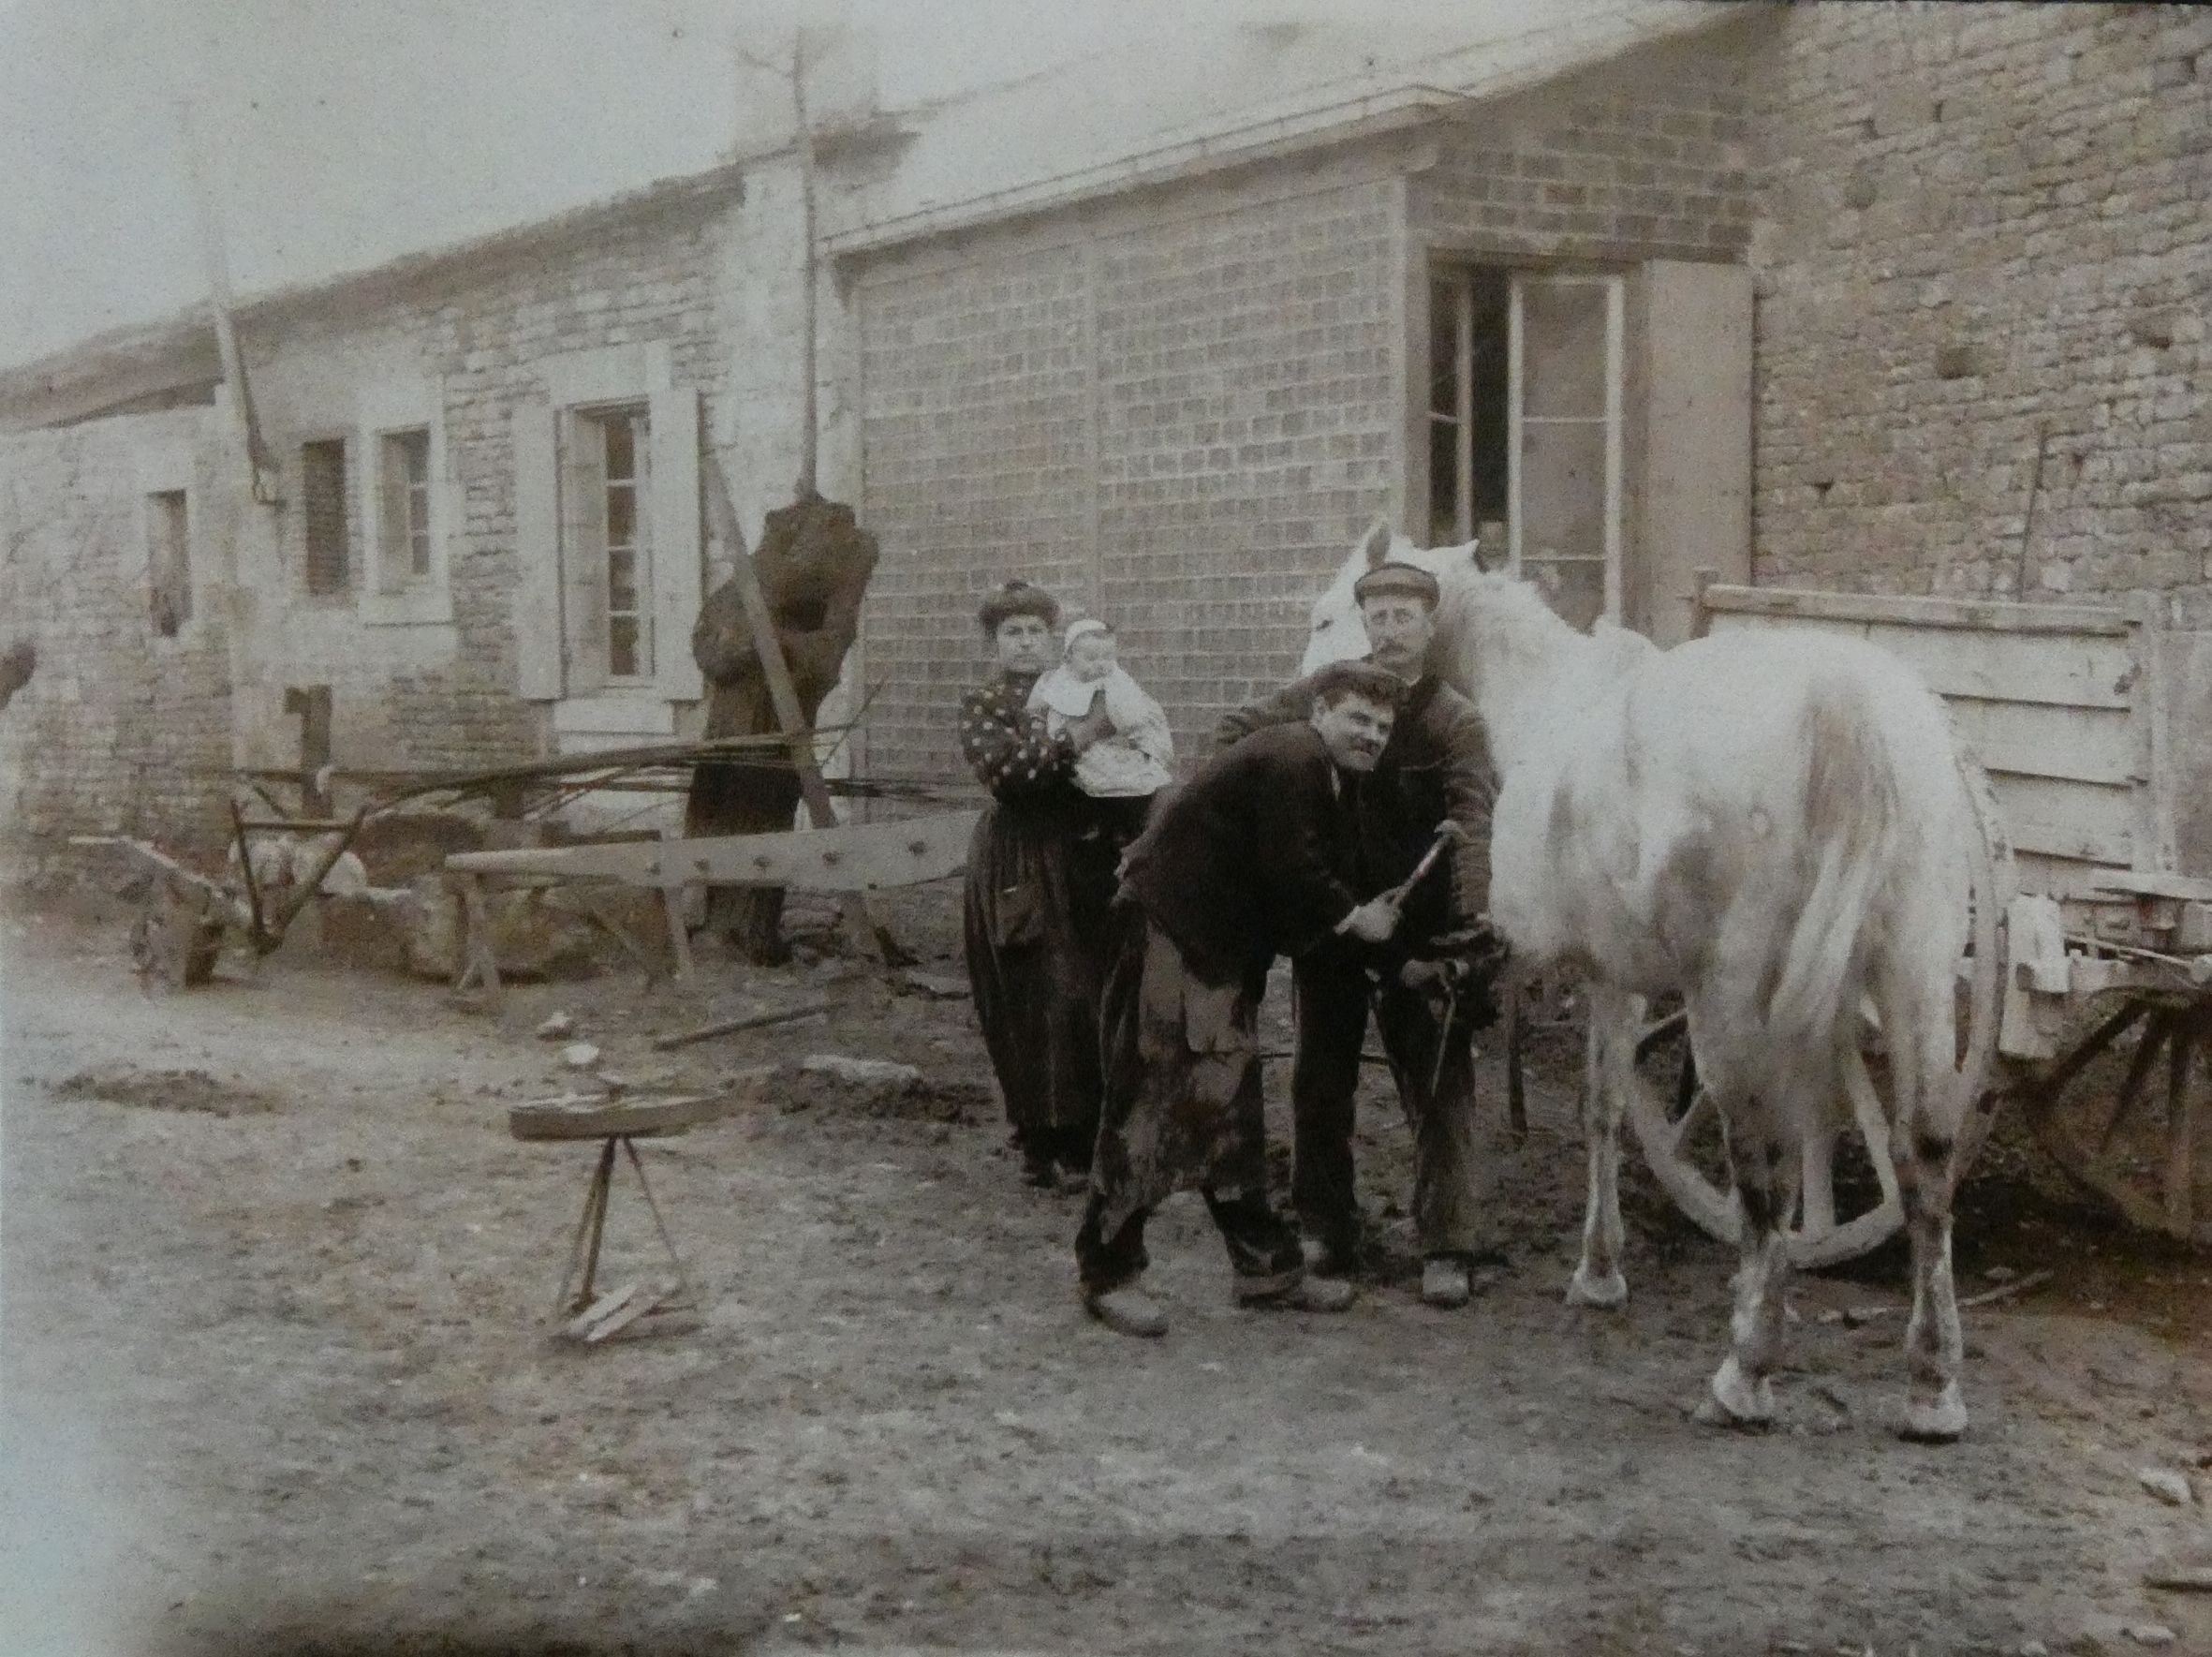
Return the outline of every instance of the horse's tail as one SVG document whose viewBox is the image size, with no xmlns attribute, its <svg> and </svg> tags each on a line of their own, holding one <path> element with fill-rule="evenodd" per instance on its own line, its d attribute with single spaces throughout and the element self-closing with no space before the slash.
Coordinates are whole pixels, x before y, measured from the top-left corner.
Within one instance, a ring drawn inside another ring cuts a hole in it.
<svg viewBox="0 0 2212 1657">
<path fill-rule="evenodd" d="M 1799 739 L 1807 760 L 1801 825 L 1813 869 L 1785 949 L 1768 1012 L 1769 1032 L 1777 1040 L 1826 1050 L 1843 1015 L 1845 996 L 1858 984 L 1865 959 L 1864 932 L 1879 882 L 1886 872 L 1904 813 L 1891 754 L 1862 686 L 1846 676 L 1816 680 L 1802 715 Z"/>
</svg>

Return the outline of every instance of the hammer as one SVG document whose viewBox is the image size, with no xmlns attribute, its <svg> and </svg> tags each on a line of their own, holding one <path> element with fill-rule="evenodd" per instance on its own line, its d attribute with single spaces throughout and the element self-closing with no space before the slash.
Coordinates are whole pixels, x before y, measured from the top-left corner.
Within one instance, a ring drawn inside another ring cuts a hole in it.
<svg viewBox="0 0 2212 1657">
<path fill-rule="evenodd" d="M 1406 879 L 1378 896 L 1394 908 L 1401 906 L 1413 888 L 1424 878 L 1449 846 L 1467 843 L 1469 837 L 1464 828 L 1453 820 L 1447 819 L 1438 824 L 1434 840 Z"/>
</svg>

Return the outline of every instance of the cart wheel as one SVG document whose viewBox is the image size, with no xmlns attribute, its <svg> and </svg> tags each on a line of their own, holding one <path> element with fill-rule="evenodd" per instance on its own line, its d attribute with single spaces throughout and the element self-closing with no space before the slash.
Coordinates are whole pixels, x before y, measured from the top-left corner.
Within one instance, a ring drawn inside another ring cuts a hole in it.
<svg viewBox="0 0 2212 1657">
<path fill-rule="evenodd" d="M 212 983 L 224 938 L 224 925 L 202 896 L 181 889 L 170 879 L 155 879 L 131 936 L 134 965 L 144 984 L 158 984 L 171 992 Z"/>
<path fill-rule="evenodd" d="M 1825 1132 L 1810 1135 L 1803 1147 L 1799 1195 L 1786 1235 L 1793 1265 L 1814 1270 L 1866 1254 L 1899 1231 L 1903 1215 L 1882 1095 L 1887 1070 L 1879 1029 L 1869 1014 L 1844 1068 L 1842 1096 Z M 1680 1011 L 1648 1027 L 1638 1047 L 1639 1075 L 1626 1112 L 1648 1163 L 1670 1198 L 1704 1232 L 1724 1243 L 1737 1241 L 1741 1218 L 1728 1169 L 1718 1112 L 1697 1078 Z M 1990 1043 L 1978 1040 L 1975 1004 L 1984 986 L 1974 984 L 1962 991 L 1962 1067 L 1971 1066 L 1977 1107 L 1970 1112 L 1953 1155 L 1954 1179 L 1962 1177 L 1989 1133 L 1997 1097 L 1987 1087 Z M 1988 969 L 1985 1003 L 1994 1017 L 1996 973 Z"/>
<path fill-rule="evenodd" d="M 2190 1087 L 2212 1057 L 2212 1010 L 2195 999 L 2139 998 L 2127 1003 L 2076 1051 L 2085 1058 L 2109 1046 L 2109 1054 L 2060 1064 L 2020 1084 L 2017 1090 L 2038 1141 L 2072 1180 L 2111 1205 L 2132 1227 L 2212 1245 L 2212 1157 L 2201 1147 L 2207 1134 L 2201 1092 Z M 2112 1073 L 2124 1050 L 2128 1059 L 2116 1086 Z M 2131 1048 L 2116 1039 L 2136 1025 Z"/>
</svg>

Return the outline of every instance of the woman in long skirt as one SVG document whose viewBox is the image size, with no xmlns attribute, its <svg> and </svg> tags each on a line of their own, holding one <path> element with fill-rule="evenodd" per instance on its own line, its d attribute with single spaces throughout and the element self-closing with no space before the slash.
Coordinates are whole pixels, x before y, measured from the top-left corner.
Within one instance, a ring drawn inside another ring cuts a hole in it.
<svg viewBox="0 0 2212 1657">
<path fill-rule="evenodd" d="M 965 898 L 965 948 L 976 1011 L 1029 1183 L 1050 1188 L 1065 1174 L 1077 1186 L 1089 1170 L 1100 1101 L 1099 1023 L 1107 926 L 1122 838 L 1106 809 L 1073 785 L 1075 757 L 1112 728 L 1099 708 L 1054 736 L 1025 703 L 1038 676 L 1055 659 L 1058 604 L 1044 589 L 1016 580 L 990 595 L 978 614 L 998 673 L 961 701 L 961 742 L 964 757 L 992 795 L 970 844 Z"/>
</svg>

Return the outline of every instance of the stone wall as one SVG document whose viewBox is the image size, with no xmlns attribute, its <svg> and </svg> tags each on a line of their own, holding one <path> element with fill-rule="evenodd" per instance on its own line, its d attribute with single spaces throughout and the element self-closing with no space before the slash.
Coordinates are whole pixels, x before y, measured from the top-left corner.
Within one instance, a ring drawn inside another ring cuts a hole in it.
<svg viewBox="0 0 2212 1657">
<path fill-rule="evenodd" d="M 1757 239 L 1756 572 L 1761 583 L 2045 598 L 2163 589 L 2192 626 L 2212 617 L 2212 12 L 2165 6 L 1821 6 L 1792 7 L 1752 75 L 1754 158 L 1764 182 L 1764 210 Z"/>
<path fill-rule="evenodd" d="M 223 451 L 212 440 L 213 411 L 188 408 L 0 437 L 0 641 L 29 635 L 38 651 L 36 673 L 0 713 L 0 836 L 14 855 L 37 855 L 68 833 L 118 833 L 186 846 L 217 839 L 231 755 L 229 629 L 221 594 L 229 536 Z M 147 494 L 180 489 L 186 493 L 193 610 L 172 637 L 161 637 L 153 621 L 148 578 Z"/>
<path fill-rule="evenodd" d="M 696 202 L 553 248 L 489 256 L 337 313 L 249 327 L 244 339 L 265 436 L 285 469 L 281 624 L 265 635 L 281 683 L 332 683 L 334 757 L 341 765 L 385 768 L 479 768 L 538 756 L 549 741 L 543 706 L 517 699 L 515 458 L 511 423 L 516 406 L 545 395 L 538 366 L 550 355 L 657 341 L 669 348 L 673 383 L 700 391 L 711 409 L 725 373 L 715 275 L 725 227 L 720 207 Z M 347 436 L 354 571 L 362 569 L 361 500 L 366 461 L 354 424 L 362 390 L 411 377 L 435 382 L 445 430 L 451 506 L 449 549 L 450 621 L 395 623 L 373 618 L 357 577 L 345 596 L 320 597 L 307 593 L 299 485 L 301 442 L 332 434 Z"/>
</svg>

